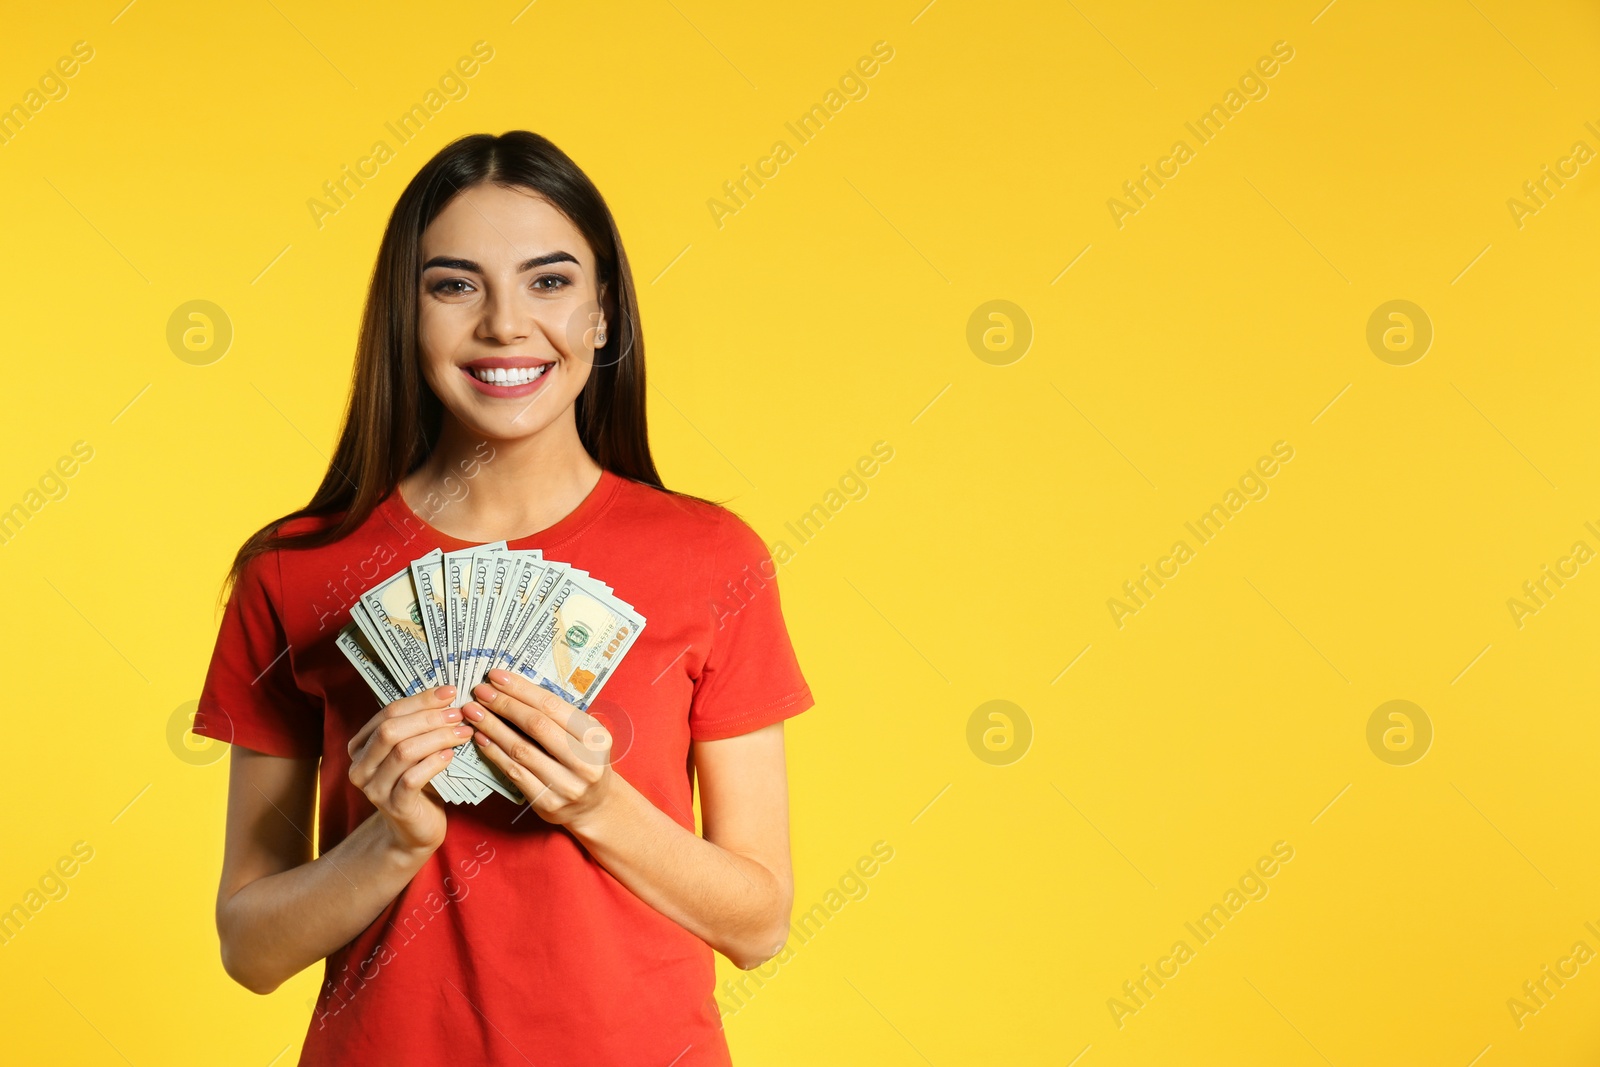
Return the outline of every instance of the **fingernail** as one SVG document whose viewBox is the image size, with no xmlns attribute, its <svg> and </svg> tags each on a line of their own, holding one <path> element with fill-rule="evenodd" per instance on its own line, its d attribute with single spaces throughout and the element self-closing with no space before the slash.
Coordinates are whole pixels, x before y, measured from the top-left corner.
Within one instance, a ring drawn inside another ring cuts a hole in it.
<svg viewBox="0 0 1600 1067">
<path fill-rule="evenodd" d="M 498 695 L 497 690 L 490 685 L 484 684 L 477 687 L 473 690 L 473 694 L 481 699 L 491 700 Z"/>
<path fill-rule="evenodd" d="M 481 745 L 485 745 L 491 741 L 486 735 L 481 732 L 477 732 L 474 736 L 474 741 Z"/>
<path fill-rule="evenodd" d="M 461 708 L 449 708 L 444 713 L 444 717 L 448 723 L 458 721 L 462 718 Z"/>
<path fill-rule="evenodd" d="M 466 737 L 475 732 L 472 727 L 463 724 L 457 726 L 453 729 L 453 733 L 457 736 Z"/>
<path fill-rule="evenodd" d="M 505 671 L 498 669 L 491 669 L 487 674 L 487 678 L 492 682 L 498 684 L 504 684 L 510 682 L 510 675 Z"/>
<path fill-rule="evenodd" d="M 454 686 L 447 685 L 439 687 L 435 690 L 435 694 L 436 698 L 446 700 L 452 699 L 455 695 L 456 691 Z"/>
<path fill-rule="evenodd" d="M 477 705 L 469 703 L 465 705 L 461 709 L 467 718 L 474 722 L 482 721 L 484 713 Z"/>
</svg>

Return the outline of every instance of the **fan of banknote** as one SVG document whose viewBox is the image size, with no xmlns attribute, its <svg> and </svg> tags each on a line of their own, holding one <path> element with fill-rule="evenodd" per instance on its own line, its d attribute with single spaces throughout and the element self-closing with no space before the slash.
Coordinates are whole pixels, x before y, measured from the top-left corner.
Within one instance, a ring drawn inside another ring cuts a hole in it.
<svg viewBox="0 0 1600 1067">
<path fill-rule="evenodd" d="M 471 700 L 471 691 L 492 668 L 519 673 L 583 710 L 588 707 L 636 640 L 646 621 L 605 584 L 582 570 L 544 558 L 540 550 L 514 550 L 500 542 L 449 552 L 436 549 L 365 591 L 351 609 L 352 622 L 341 630 L 335 641 L 384 705 L 435 686 L 455 685 L 457 707 Z M 447 803 L 478 803 L 495 791 L 518 804 L 526 802 L 519 789 L 468 740 L 455 748 L 455 757 L 430 782 Z"/>
</svg>

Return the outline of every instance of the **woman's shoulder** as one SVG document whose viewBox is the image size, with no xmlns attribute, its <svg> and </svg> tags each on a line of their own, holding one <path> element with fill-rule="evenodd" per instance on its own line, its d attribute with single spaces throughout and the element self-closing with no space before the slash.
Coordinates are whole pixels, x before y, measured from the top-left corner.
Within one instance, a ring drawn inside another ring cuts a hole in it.
<svg viewBox="0 0 1600 1067">
<path fill-rule="evenodd" d="M 363 555 L 362 545 L 366 545 L 365 554 L 370 555 L 373 541 L 395 533 L 392 524 L 384 522 L 382 502 L 356 529 L 334 534 L 343 524 L 346 513 L 344 509 L 321 514 L 293 514 L 267 524 L 261 531 L 271 539 L 252 555 L 248 569 L 271 571 L 276 580 L 289 584 L 297 576 L 309 572 L 314 574 L 332 567 L 336 568 L 352 554 Z"/>
<path fill-rule="evenodd" d="M 341 531 L 347 513 L 343 510 L 317 515 L 293 515 L 268 525 L 275 537 L 273 543 L 251 559 L 241 574 L 240 588 L 271 601 L 291 641 L 315 641 L 346 620 L 350 604 L 380 578 L 390 575 L 427 550 L 427 539 L 395 518 L 382 503 L 352 529 Z"/>
<path fill-rule="evenodd" d="M 293 547 L 292 541 L 330 528 L 338 523 L 340 515 L 292 515 L 272 521 L 264 526 L 246 542 L 247 557 L 237 575 L 251 584 L 277 585 L 285 549 Z M 291 539 L 289 544 L 284 543 L 284 538 Z"/>
<path fill-rule="evenodd" d="M 654 525 L 671 527 L 671 533 L 699 538 L 719 538 L 738 534 L 738 528 L 749 529 L 748 524 L 730 506 L 688 494 L 624 478 L 619 478 L 624 488 L 622 506 L 623 516 L 634 521 L 647 521 Z"/>
<path fill-rule="evenodd" d="M 688 549 L 704 564 L 716 570 L 739 569 L 747 563 L 770 559 L 773 551 L 760 534 L 737 510 L 738 501 L 718 502 L 637 482 L 625 481 L 624 498 L 619 509 L 623 523 L 641 531 L 648 530 L 652 538 Z"/>
<path fill-rule="evenodd" d="M 276 536 L 293 538 L 323 531 L 335 527 L 343 518 L 344 512 L 332 514 L 291 516 L 278 522 L 275 527 Z"/>
</svg>

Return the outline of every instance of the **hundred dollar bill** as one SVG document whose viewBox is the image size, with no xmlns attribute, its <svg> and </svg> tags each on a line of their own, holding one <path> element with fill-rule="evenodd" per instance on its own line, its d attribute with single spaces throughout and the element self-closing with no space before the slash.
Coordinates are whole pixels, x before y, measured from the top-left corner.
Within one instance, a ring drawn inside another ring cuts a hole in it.
<svg viewBox="0 0 1600 1067">
<path fill-rule="evenodd" d="M 523 614 L 529 607 L 529 592 L 536 587 L 536 576 L 546 568 L 541 558 L 533 557 L 529 552 L 513 552 L 512 564 L 508 571 L 504 588 L 497 598 L 482 648 L 480 671 L 485 673 L 496 665 L 499 654 L 511 632 L 522 620 Z"/>
<path fill-rule="evenodd" d="M 409 569 L 390 577 L 365 594 L 351 610 L 358 631 L 367 639 L 367 646 L 385 666 L 392 679 L 404 685 L 404 695 L 412 695 L 437 682 L 420 604 L 416 598 L 414 580 Z M 470 742 L 466 746 L 472 753 L 459 767 L 462 745 L 457 748 L 458 757 L 431 779 L 441 797 L 455 803 L 477 803 L 489 795 L 491 783 L 484 780 L 491 777 L 473 765 L 483 762 Z"/>
<path fill-rule="evenodd" d="M 515 803 L 524 803 L 525 797 L 504 773 L 484 756 L 473 740 L 469 739 L 454 748 L 455 757 L 445 768 L 459 779 L 465 779 L 474 790 L 482 790 L 485 797 L 490 790 L 499 793 Z"/>
<path fill-rule="evenodd" d="M 381 706 L 386 706 L 404 695 L 395 685 L 367 638 L 354 623 L 349 623 L 339 631 L 335 644 L 353 665 L 375 694 Z"/>
<path fill-rule="evenodd" d="M 361 594 L 359 601 L 377 628 L 379 641 L 387 646 L 396 661 L 409 675 L 403 680 L 420 682 L 415 691 L 437 684 L 418 597 L 411 571 L 406 568 Z"/>
<path fill-rule="evenodd" d="M 381 631 L 382 627 L 372 617 L 365 604 L 359 600 L 351 606 L 350 615 L 352 621 L 366 640 L 372 652 L 388 673 L 391 679 L 404 695 L 408 696 L 421 691 L 423 683 L 394 652 L 384 640 Z"/>
<path fill-rule="evenodd" d="M 450 684 L 454 669 L 454 662 L 445 656 L 447 625 L 445 610 L 443 555 L 441 550 L 436 549 L 424 556 L 411 562 L 410 569 L 417 592 L 426 638 L 426 643 L 439 684 Z"/>
<path fill-rule="evenodd" d="M 467 665 L 465 661 L 477 589 L 473 581 L 474 562 L 479 554 L 507 551 L 505 542 L 496 542 L 441 554 L 445 623 L 443 645 L 437 652 L 438 657 L 449 661 L 452 665 L 449 682 L 458 689 L 452 705 L 460 706 L 470 700 L 470 685 L 466 680 Z M 503 774 L 485 759 L 471 739 L 454 748 L 455 757 L 447 767 L 455 775 L 472 779 L 521 803 L 521 795 Z"/>
<path fill-rule="evenodd" d="M 507 608 L 493 643 L 493 653 L 486 669 L 507 669 L 512 661 L 512 650 L 520 646 L 519 639 L 531 624 L 541 604 L 558 579 L 560 565 L 543 560 L 542 554 L 526 559 L 513 577 L 513 587 L 507 599 Z"/>
<path fill-rule="evenodd" d="M 459 804 L 463 802 L 477 804 L 493 792 L 489 786 L 471 775 L 463 774 L 453 768 L 456 761 L 452 760 L 445 768 L 436 774 L 430 781 L 437 788 L 442 781 L 457 799 L 451 801 Z"/>
<path fill-rule="evenodd" d="M 455 685 L 460 675 L 460 649 L 462 645 L 460 633 L 465 624 L 469 581 L 467 573 L 471 565 L 471 549 L 442 553 L 442 565 L 446 621 L 445 646 L 439 654 L 452 665 L 450 673 L 451 683 Z M 458 685 L 457 707 L 461 704 Z"/>
<path fill-rule="evenodd" d="M 386 706 L 404 696 L 394 684 L 371 644 L 358 626 L 351 622 L 338 633 L 335 644 L 352 664 L 372 690 L 380 705 Z M 463 787 L 448 765 L 430 781 L 443 800 L 453 803 L 476 803 L 490 792 L 486 786 Z"/>
<path fill-rule="evenodd" d="M 476 605 L 467 655 L 468 671 L 463 682 L 469 689 L 483 680 L 487 660 L 492 652 L 493 631 L 503 612 L 511 582 L 511 573 L 517 560 L 510 553 L 495 553 L 475 557 L 474 566 L 475 582 L 480 562 L 484 565 L 484 581 L 481 593 L 481 603 Z"/>
<path fill-rule="evenodd" d="M 440 650 L 440 658 L 448 658 L 453 665 L 449 682 L 457 688 L 456 707 L 470 699 L 466 694 L 466 687 L 461 684 L 469 623 L 468 616 L 472 593 L 471 571 L 474 557 L 480 552 L 505 551 L 506 543 L 502 541 L 455 551 L 442 553 L 443 582 L 446 616 L 445 648 Z"/>
<path fill-rule="evenodd" d="M 457 701 L 463 703 L 471 699 L 470 689 L 479 680 L 472 675 L 475 644 L 489 590 L 494 553 L 474 552 L 469 558 L 466 574 L 467 588 L 463 604 L 464 613 L 457 651 L 460 666 L 457 674 L 458 688 Z"/>
<path fill-rule="evenodd" d="M 646 621 L 631 607 L 588 580 L 567 575 L 546 600 L 525 647 L 519 652 L 512 669 L 583 710 L 588 707 L 642 631 Z"/>
<path fill-rule="evenodd" d="M 453 759 L 445 768 L 436 773 L 430 781 L 443 798 L 453 803 L 479 803 L 493 792 L 485 783 L 471 775 L 462 773 L 455 768 Z"/>
<path fill-rule="evenodd" d="M 510 670 L 517 654 L 529 639 L 534 625 L 551 593 L 572 570 L 567 564 L 555 561 L 544 561 L 539 564 L 542 570 L 528 590 L 523 601 L 519 603 L 518 618 L 512 619 L 508 634 L 502 639 L 493 667 Z"/>
<path fill-rule="evenodd" d="M 510 665 L 504 653 L 510 634 L 520 631 L 530 622 L 541 598 L 554 584 L 553 568 L 562 565 L 545 563 L 539 550 L 510 550 L 505 561 L 497 558 L 491 562 L 490 578 L 484 587 L 487 601 L 475 615 L 477 631 L 466 656 L 465 677 L 472 680 L 465 683 L 466 699 L 470 699 L 470 688 L 482 680 L 489 667 Z M 522 803 L 524 798 L 511 781 L 470 742 L 471 756 L 460 750 L 462 768 L 473 773 L 515 802 Z"/>
<path fill-rule="evenodd" d="M 508 550 L 504 541 L 442 554 L 447 602 L 449 639 L 457 665 L 451 683 L 458 689 L 453 704 L 459 707 L 472 699 L 471 688 L 481 680 L 481 673 L 475 673 L 475 660 L 484 618 L 491 599 L 496 561 L 505 559 Z M 449 765 L 455 774 L 469 776 L 519 803 L 523 802 L 521 794 L 504 774 L 483 756 L 476 744 L 469 739 L 454 748 L 455 757 Z"/>
<path fill-rule="evenodd" d="M 472 699 L 471 690 L 491 667 L 514 670 L 579 707 L 589 706 L 640 634 L 645 620 L 604 582 L 571 565 L 545 559 L 539 550 L 515 550 L 501 541 L 450 552 L 433 550 L 371 588 L 351 606 L 351 623 L 335 637 L 337 644 L 383 704 L 434 685 L 455 685 L 457 706 Z M 496 792 L 520 804 L 527 800 L 470 740 L 454 748 L 455 757 L 436 774 L 431 784 L 440 798 L 452 803 L 477 803 Z"/>
</svg>

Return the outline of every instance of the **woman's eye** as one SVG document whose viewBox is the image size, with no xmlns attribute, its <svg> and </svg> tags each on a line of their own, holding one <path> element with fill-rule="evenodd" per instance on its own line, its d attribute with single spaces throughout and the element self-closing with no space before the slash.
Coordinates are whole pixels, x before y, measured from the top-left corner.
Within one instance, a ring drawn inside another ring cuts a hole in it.
<svg viewBox="0 0 1600 1067">
<path fill-rule="evenodd" d="M 440 294 L 458 295 L 472 290 L 472 285 L 464 279 L 450 277 L 431 286 L 431 292 Z M 545 275 L 534 280 L 533 286 L 536 290 L 547 291 L 558 291 L 571 285 L 571 281 L 563 276 L 557 275 Z"/>
</svg>

